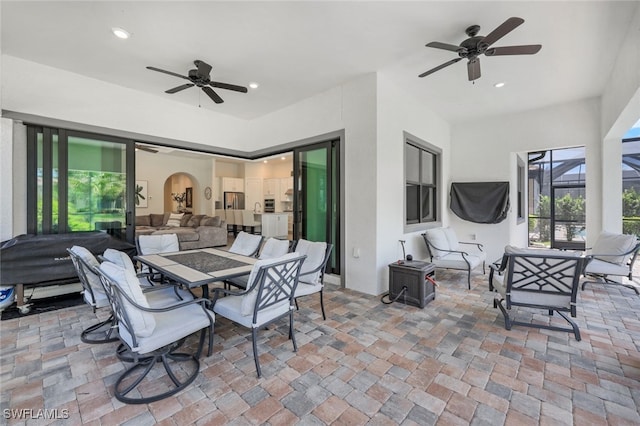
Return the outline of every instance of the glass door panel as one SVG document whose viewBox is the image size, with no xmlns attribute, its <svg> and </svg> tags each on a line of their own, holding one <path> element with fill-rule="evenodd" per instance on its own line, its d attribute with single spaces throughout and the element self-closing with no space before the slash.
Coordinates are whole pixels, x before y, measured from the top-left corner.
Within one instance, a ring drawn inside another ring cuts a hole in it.
<svg viewBox="0 0 640 426">
<path fill-rule="evenodd" d="M 294 239 L 306 239 L 312 241 L 321 241 L 333 244 L 334 248 L 326 272 L 339 273 L 339 245 L 340 240 L 339 223 L 339 169 L 338 146 L 337 142 L 326 142 L 294 150 Z"/>
<path fill-rule="evenodd" d="M 125 239 L 127 196 L 126 173 L 126 144 L 117 143 L 74 136 L 68 136 L 68 199 L 67 203 L 68 215 L 68 228 L 70 232 L 96 230 L 105 231 L 118 238 Z"/>
<path fill-rule="evenodd" d="M 552 247 L 563 249 L 584 249 L 586 238 L 585 197 L 585 188 L 567 187 L 553 187 L 553 193 L 554 205 L 553 220 Z"/>
</svg>

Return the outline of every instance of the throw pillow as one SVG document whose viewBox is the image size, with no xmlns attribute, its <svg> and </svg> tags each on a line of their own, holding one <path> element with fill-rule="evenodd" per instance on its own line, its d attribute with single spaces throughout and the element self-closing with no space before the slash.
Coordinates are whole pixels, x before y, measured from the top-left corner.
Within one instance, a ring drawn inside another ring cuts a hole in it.
<svg viewBox="0 0 640 426">
<path fill-rule="evenodd" d="M 219 227 L 220 225 L 220 219 L 218 216 L 214 217 L 210 217 L 206 216 L 204 217 L 203 217 L 200 223 L 200 226 L 214 226 Z"/>
<path fill-rule="evenodd" d="M 192 215 L 187 224 L 187 226 L 194 228 L 196 228 L 201 225 L 200 224 L 201 220 L 205 215 Z"/>
<path fill-rule="evenodd" d="M 181 221 L 184 214 L 182 213 L 171 213 L 168 220 L 166 225 L 169 227 L 180 227 Z"/>
<path fill-rule="evenodd" d="M 157 227 L 163 226 L 164 224 L 164 214 L 151 214 L 149 215 L 150 219 L 150 226 Z"/>
<path fill-rule="evenodd" d="M 136 216 L 135 226 L 151 226 L 150 217 L 149 215 L 143 215 L 139 216 Z"/>
<path fill-rule="evenodd" d="M 182 218 L 180 224 L 181 227 L 187 227 L 189 222 L 193 215 L 190 213 L 185 213 Z"/>
</svg>

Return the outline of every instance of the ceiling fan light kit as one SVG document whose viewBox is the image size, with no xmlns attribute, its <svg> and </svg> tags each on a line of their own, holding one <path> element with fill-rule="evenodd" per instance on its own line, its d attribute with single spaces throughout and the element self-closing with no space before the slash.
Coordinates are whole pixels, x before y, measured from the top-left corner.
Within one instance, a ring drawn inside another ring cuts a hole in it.
<svg viewBox="0 0 640 426">
<path fill-rule="evenodd" d="M 188 76 L 184 76 L 173 72 L 150 66 L 145 67 L 148 69 L 188 80 L 191 82 L 166 90 L 164 93 L 173 94 L 194 86 L 201 88 L 203 92 L 207 94 L 215 103 L 219 104 L 224 102 L 222 98 L 212 89 L 212 87 L 244 93 L 248 92 L 247 88 L 242 86 L 221 82 L 211 81 L 210 76 L 212 68 L 210 65 L 200 60 L 195 60 L 194 64 L 197 68 L 188 71 Z"/>
<path fill-rule="evenodd" d="M 465 32 L 469 38 L 463 41 L 459 46 L 435 41 L 427 44 L 425 46 L 451 51 L 457 53 L 459 57 L 431 69 L 419 75 L 421 78 L 436 72 L 463 59 L 468 59 L 467 63 L 468 77 L 469 81 L 474 81 L 481 77 L 480 64 L 479 55 L 492 56 L 523 55 L 529 55 L 537 53 L 541 48 L 540 44 L 497 47 L 492 47 L 493 44 L 502 38 L 524 22 L 523 18 L 511 17 L 491 32 L 486 36 L 479 36 L 480 25 L 473 25 L 467 28 Z"/>
</svg>

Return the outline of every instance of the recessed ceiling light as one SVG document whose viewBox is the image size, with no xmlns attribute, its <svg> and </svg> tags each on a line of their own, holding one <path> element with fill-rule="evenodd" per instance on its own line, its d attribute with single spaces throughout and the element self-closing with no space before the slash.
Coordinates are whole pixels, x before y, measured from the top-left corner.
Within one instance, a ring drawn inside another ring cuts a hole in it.
<svg viewBox="0 0 640 426">
<path fill-rule="evenodd" d="M 266 160 L 264 160 L 263 163 L 268 163 L 268 161 Z"/>
<path fill-rule="evenodd" d="M 123 29 L 118 27 L 114 27 L 113 29 L 112 27 L 112 33 L 117 37 L 121 39 L 127 39 L 130 37 L 130 33 Z"/>
<path fill-rule="evenodd" d="M 287 158 L 283 156 L 282 158 L 281 156 L 281 160 L 285 160 Z"/>
<path fill-rule="evenodd" d="M 250 82 L 249 85 L 250 88 L 253 89 L 257 89 L 259 86 L 259 84 L 255 82 Z"/>
<path fill-rule="evenodd" d="M 494 84 L 494 87 L 499 88 L 503 87 L 505 86 L 505 82 L 499 82 Z"/>
</svg>

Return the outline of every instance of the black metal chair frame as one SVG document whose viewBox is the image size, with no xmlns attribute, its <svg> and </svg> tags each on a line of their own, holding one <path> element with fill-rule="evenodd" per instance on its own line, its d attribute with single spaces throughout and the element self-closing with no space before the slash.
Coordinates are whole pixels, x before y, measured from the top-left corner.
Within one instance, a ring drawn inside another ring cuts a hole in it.
<svg viewBox="0 0 640 426">
<path fill-rule="evenodd" d="M 257 326 L 258 314 L 263 310 L 280 303 L 288 298 L 290 307 L 294 306 L 293 298 L 298 282 L 301 266 L 306 256 L 300 256 L 260 267 L 251 286 L 243 291 L 231 290 L 223 288 L 215 288 L 211 309 L 215 310 L 215 305 L 219 298 L 225 296 L 243 296 L 257 288 L 257 296 L 252 318 L 252 341 L 254 360 L 258 377 L 262 376 L 257 347 L 257 338 L 258 328 L 265 327 L 287 316 L 289 317 L 289 337 L 292 341 L 294 352 L 297 352 L 297 344 L 295 339 L 293 310 L 290 308 L 287 313 L 283 314 Z M 279 266 L 283 270 L 278 270 Z"/>
<path fill-rule="evenodd" d="M 318 267 L 313 270 L 300 275 L 301 276 L 314 274 L 319 271 L 320 272 L 319 281 L 322 285 L 322 286 L 319 292 L 320 298 L 321 308 L 323 320 L 326 320 L 326 316 L 323 297 L 324 283 L 324 278 L 327 265 L 333 248 L 332 244 L 327 243 L 324 260 Z M 298 298 L 303 297 L 310 296 L 311 294 L 303 296 L 294 299 L 296 308 L 299 311 Z M 292 247 L 292 251 L 295 251 L 295 247 L 297 246 L 298 240 L 296 240 Z"/>
<path fill-rule="evenodd" d="M 130 335 L 132 340 L 132 347 L 121 339 L 122 343 L 126 349 L 126 354 L 132 358 L 128 361 L 135 363 L 116 379 L 114 394 L 119 401 L 130 404 L 145 404 L 160 400 L 180 392 L 192 383 L 198 375 L 200 365 L 199 360 L 204 344 L 207 329 L 209 329 L 208 356 L 212 355 L 213 345 L 214 323 L 207 311 L 210 301 L 203 299 L 195 299 L 190 301 L 182 302 L 163 308 L 145 308 L 136 303 L 125 293 L 118 288 L 116 284 L 111 282 L 111 278 L 99 271 L 101 279 L 109 294 L 114 314 L 118 321 L 120 327 L 124 327 Z M 134 350 L 138 345 L 133 326 L 124 307 L 125 300 L 135 308 L 142 311 L 154 313 L 167 312 L 186 306 L 199 303 L 210 321 L 210 325 L 201 329 L 198 348 L 195 355 L 175 352 L 182 346 L 187 336 L 182 337 L 170 344 L 155 350 L 147 354 L 141 354 Z M 153 368 L 156 363 L 161 363 L 175 387 L 166 391 L 152 396 L 135 398 L 126 396 L 139 385 Z M 181 381 L 175 374 L 171 368 L 170 361 L 192 363 L 192 373 L 185 379 Z M 142 374 L 135 378 L 131 384 L 121 389 L 123 382 L 134 375 L 139 369 L 143 370 Z"/>
<path fill-rule="evenodd" d="M 427 251 L 431 262 L 433 263 L 433 249 L 443 252 L 450 253 L 460 253 L 467 266 L 466 268 L 459 268 L 447 267 L 444 269 L 449 269 L 467 271 L 468 289 L 471 289 L 470 277 L 471 275 L 471 265 L 467 257 L 471 255 L 464 251 L 460 251 L 444 249 L 437 247 L 430 242 L 426 233 L 423 233 L 422 236 L 424 240 L 427 247 Z M 459 240 L 458 244 L 463 244 L 476 246 L 480 252 L 484 252 L 482 243 L 460 242 Z M 483 274 L 486 274 L 486 261 L 482 261 L 482 266 Z"/>
<path fill-rule="evenodd" d="M 635 291 L 636 295 L 640 295 L 640 293 L 637 287 L 631 284 L 626 284 L 623 282 L 619 282 L 608 278 L 608 274 L 586 273 L 585 277 L 589 276 L 594 278 L 599 281 L 587 280 L 583 281 L 582 286 L 582 290 L 584 290 L 587 283 L 593 283 L 623 286 L 631 289 Z M 625 276 L 631 281 L 633 278 L 633 266 L 640 250 L 640 242 L 638 242 L 632 249 L 624 253 L 612 255 L 613 254 L 591 254 L 586 257 L 592 259 L 596 257 L 615 256 L 614 257 L 632 255 L 627 263 L 628 269 L 628 275 Z M 599 259 L 597 259 L 603 261 L 605 260 Z"/>
<path fill-rule="evenodd" d="M 573 332 L 577 341 L 581 340 L 580 332 L 577 324 L 564 313 L 568 311 L 571 317 L 576 317 L 576 300 L 581 274 L 588 259 L 583 257 L 557 256 L 545 254 L 538 255 L 532 254 L 504 254 L 501 264 L 490 265 L 489 288 L 493 291 L 493 276 L 497 273 L 502 275 L 508 267 L 503 283 L 506 291 L 506 298 L 494 298 L 494 308 L 498 307 L 504 316 L 506 329 L 510 330 L 513 325 L 517 325 L 558 331 Z M 570 324 L 571 328 L 557 326 L 516 321 L 511 318 L 508 312 L 512 306 L 519 306 L 547 310 L 550 316 L 555 312 Z M 569 306 L 542 305 L 534 303 L 516 302 L 512 300 L 513 292 L 537 294 L 562 295 L 571 297 Z M 531 259 L 540 259 L 535 261 Z"/>
<path fill-rule="evenodd" d="M 81 332 L 81 341 L 85 343 L 94 344 L 111 343 L 119 340 L 117 329 L 117 322 L 111 310 L 111 314 L 108 319 L 88 327 Z M 99 272 L 68 248 L 67 251 L 69 254 L 76 271 L 84 292 L 89 294 L 91 299 L 94 303 L 92 305 L 93 312 L 96 313 L 96 306 L 95 304 L 96 298 L 92 287 L 87 276 L 87 270 L 99 277 Z M 108 298 L 108 293 L 105 287 L 105 292 Z M 101 284 L 104 286 L 101 280 Z"/>
</svg>

